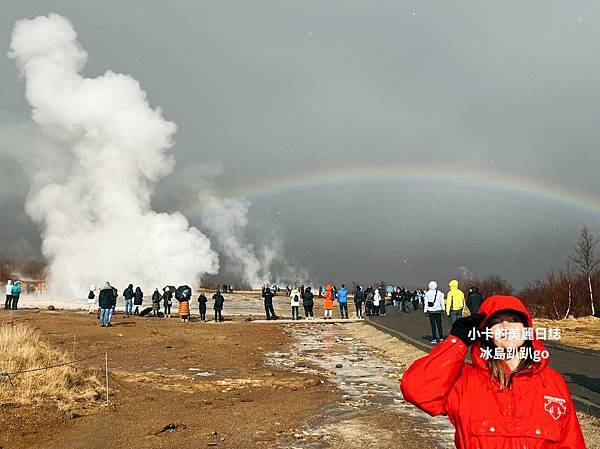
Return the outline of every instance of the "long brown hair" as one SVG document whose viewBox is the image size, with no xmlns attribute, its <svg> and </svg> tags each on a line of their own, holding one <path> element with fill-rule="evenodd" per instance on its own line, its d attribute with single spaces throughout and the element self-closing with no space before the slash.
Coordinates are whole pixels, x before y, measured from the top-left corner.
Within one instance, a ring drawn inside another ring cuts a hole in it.
<svg viewBox="0 0 600 449">
<path fill-rule="evenodd" d="M 488 368 L 491 376 L 497 380 L 500 386 L 500 391 L 512 385 L 512 377 L 519 372 L 529 368 L 535 363 L 531 356 L 529 349 L 527 352 L 527 357 L 521 360 L 515 371 L 509 373 L 506 370 L 506 361 L 492 358 L 488 360 Z M 493 355 L 494 351 L 495 345 L 492 339 L 486 340 L 484 339 L 480 344 L 482 348 L 490 348 Z M 521 347 L 531 347 L 533 351 L 533 346 L 531 340 L 525 340 Z"/>
<path fill-rule="evenodd" d="M 512 386 L 512 379 L 513 375 L 531 367 L 535 363 L 532 357 L 533 349 L 533 345 L 531 340 L 525 340 L 524 343 L 516 350 L 520 352 L 520 348 L 526 348 L 527 357 L 521 360 L 515 371 L 511 372 L 507 372 L 504 360 L 490 358 L 488 361 L 488 367 L 491 377 L 498 381 L 500 391 Z M 480 340 L 480 347 L 484 349 L 490 349 L 493 355 L 496 347 L 492 338 L 488 338 L 482 333 Z M 511 311 L 526 327 L 528 326 L 527 319 L 520 313 Z M 495 323 L 494 313 L 486 323 L 486 327 L 491 328 Z M 505 314 L 510 311 L 499 311 L 497 314 L 503 313 Z"/>
</svg>

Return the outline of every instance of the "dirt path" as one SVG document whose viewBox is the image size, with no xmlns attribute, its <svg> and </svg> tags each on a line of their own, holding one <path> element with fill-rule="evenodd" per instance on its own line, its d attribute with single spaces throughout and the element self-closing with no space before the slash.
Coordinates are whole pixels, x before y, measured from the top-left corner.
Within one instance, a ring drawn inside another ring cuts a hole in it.
<svg viewBox="0 0 600 449">
<path fill-rule="evenodd" d="M 446 420 L 439 418 L 431 418 L 404 401 L 399 390 L 399 382 L 405 365 L 384 357 L 367 344 L 354 337 L 355 333 L 365 326 L 361 323 L 335 324 L 305 326 L 296 324 L 283 327 L 285 333 L 294 337 L 295 341 L 289 351 L 268 353 L 267 364 L 289 370 L 295 373 L 305 373 L 323 376 L 341 393 L 336 402 L 327 406 L 317 418 L 307 422 L 295 436 L 295 441 L 282 441 L 282 447 L 343 448 L 368 446 L 382 448 L 402 447 L 419 448 L 453 448 L 453 430 Z M 411 358 L 415 351 L 406 350 L 405 359 Z"/>
<path fill-rule="evenodd" d="M 254 326 L 243 322 L 225 325 L 190 323 L 184 324 L 177 320 L 127 319 L 117 315 L 112 328 L 101 328 L 92 316 L 78 312 L 21 311 L 17 314 L 1 315 L 0 322 L 26 322 L 39 329 L 50 342 L 70 353 L 76 336 L 76 356 L 105 351 L 109 353 L 111 390 L 110 407 L 101 406 L 101 402 L 81 407 L 70 416 L 50 406 L 10 408 L 3 407 L 0 412 L 0 446 L 4 448 L 148 448 L 195 448 L 213 445 L 226 448 L 275 447 L 283 434 L 293 435 L 302 421 L 311 418 L 321 406 L 334 400 L 335 395 L 327 384 L 317 375 L 276 371 L 264 365 L 264 353 L 278 350 L 290 344 L 290 338 L 276 327 Z M 179 425 L 178 430 L 157 433 L 169 424 Z M 89 369 L 99 369 L 99 363 L 94 362 Z"/>
</svg>

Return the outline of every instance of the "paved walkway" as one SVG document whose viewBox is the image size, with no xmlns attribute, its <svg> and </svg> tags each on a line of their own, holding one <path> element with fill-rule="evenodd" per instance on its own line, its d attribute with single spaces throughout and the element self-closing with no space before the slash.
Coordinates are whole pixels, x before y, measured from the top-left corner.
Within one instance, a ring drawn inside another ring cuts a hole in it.
<svg viewBox="0 0 600 449">
<path fill-rule="evenodd" d="M 586 350 L 567 346 L 547 344 L 550 354 L 550 365 L 563 374 L 568 384 L 574 400 L 579 410 L 586 411 L 600 417 L 600 351 Z M 367 322 L 416 346 L 428 351 L 433 347 L 430 343 L 431 337 L 431 331 L 429 320 L 421 310 L 408 313 L 398 313 L 390 306 L 385 317 L 368 317 Z M 450 320 L 444 316 L 443 321 L 444 336 L 450 331 Z"/>
<path fill-rule="evenodd" d="M 327 319 L 317 318 L 313 320 L 303 318 L 299 320 L 286 319 L 268 320 L 264 319 L 254 320 L 250 321 L 253 323 L 260 324 L 286 324 L 309 325 L 330 324 L 334 323 L 343 324 L 348 324 L 361 322 L 364 320 L 350 319 Z"/>
</svg>

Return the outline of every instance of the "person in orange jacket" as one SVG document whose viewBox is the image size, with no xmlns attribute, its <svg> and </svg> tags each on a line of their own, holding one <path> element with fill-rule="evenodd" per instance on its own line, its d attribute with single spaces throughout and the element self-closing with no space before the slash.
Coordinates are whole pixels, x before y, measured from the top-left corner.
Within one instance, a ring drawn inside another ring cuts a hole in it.
<svg viewBox="0 0 600 449">
<path fill-rule="evenodd" d="M 400 386 L 404 399 L 431 415 L 447 415 L 455 429 L 455 446 L 460 449 L 512 449 L 516 448 L 541 449 L 545 448 L 582 449 L 586 447 L 573 403 L 567 385 L 559 372 L 549 366 L 548 353 L 543 343 L 534 335 L 531 315 L 523 303 L 514 296 L 491 296 L 482 304 L 478 314 L 458 319 L 453 326 L 449 337 L 437 346 L 426 356 L 415 361 L 404 374 Z M 470 345 L 471 364 L 465 363 L 465 357 Z"/>
<path fill-rule="evenodd" d="M 324 312 L 324 319 L 330 319 L 332 318 L 333 306 L 334 298 L 331 284 L 326 285 L 326 291 L 324 297 L 324 306 L 323 304 Z"/>
<path fill-rule="evenodd" d="M 182 300 L 179 302 L 178 311 L 182 322 L 188 322 L 190 318 L 190 310 L 189 301 L 187 300 Z"/>
</svg>

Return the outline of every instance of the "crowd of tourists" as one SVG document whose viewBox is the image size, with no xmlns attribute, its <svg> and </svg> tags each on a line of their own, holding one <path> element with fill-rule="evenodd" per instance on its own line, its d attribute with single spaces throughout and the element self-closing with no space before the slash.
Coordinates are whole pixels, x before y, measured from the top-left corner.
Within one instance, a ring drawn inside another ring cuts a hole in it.
<svg viewBox="0 0 600 449">
<path fill-rule="evenodd" d="M 174 299 L 178 304 L 178 314 L 182 322 L 190 321 L 192 314 L 192 309 L 190 304 L 193 300 L 192 288 L 185 284 L 178 287 L 167 285 L 160 290 L 156 287 L 150 298 L 150 306 L 144 306 L 144 293 L 139 286 L 134 288 L 133 284 L 129 284 L 122 293 L 124 301 L 124 313 L 125 317 L 142 316 L 148 316 L 158 318 L 171 318 Z M 90 314 L 96 313 L 102 327 L 111 327 L 119 295 L 118 289 L 107 282 L 100 288 L 90 287 L 88 294 L 88 310 Z M 224 298 L 219 288 L 212 296 L 214 313 L 216 322 L 224 322 L 222 312 L 224 304 Z M 196 298 L 199 318 L 200 322 L 206 322 L 206 317 L 208 298 L 203 292 Z"/>
<path fill-rule="evenodd" d="M 344 283 L 339 287 L 332 284 L 317 287 L 315 293 L 310 286 L 298 285 L 289 285 L 285 287 L 285 293 L 289 301 L 292 320 L 308 319 L 312 321 L 315 317 L 315 305 L 321 305 L 323 312 L 322 319 L 331 320 L 336 303 L 341 319 L 348 320 L 352 311 L 354 319 L 361 320 L 366 316 L 379 317 L 386 316 L 388 304 L 393 307 L 397 313 L 408 313 L 421 310 L 429 317 L 433 343 L 443 342 L 442 314 L 446 314 L 452 323 L 463 316 L 463 311 L 468 308 L 471 314 L 475 314 L 483 300 L 476 286 L 471 287 L 467 296 L 460 290 L 458 280 L 453 280 L 448 283 L 449 290 L 445 292 L 439 289 L 436 281 L 431 281 L 427 290 L 419 289 L 410 290 L 399 286 L 371 285 L 365 286 L 355 285 L 351 292 Z M 199 322 L 206 322 L 209 299 L 205 293 L 200 293 L 194 300 L 192 288 L 186 284 L 178 287 L 170 285 L 155 289 L 147 299 L 140 286 L 129 284 L 122 292 L 124 305 L 123 312 L 126 317 L 147 316 L 158 318 L 171 318 L 175 300 L 177 304 L 177 314 L 183 322 L 187 322 L 192 318 L 193 302 L 197 309 Z M 102 327 L 111 327 L 120 291 L 108 282 L 99 288 L 91 286 L 88 293 L 88 312 L 97 315 Z M 279 318 L 275 312 L 274 299 L 281 291 L 276 285 L 263 284 L 261 291 L 266 320 L 275 320 Z M 222 292 L 229 293 L 233 291 L 233 284 L 224 284 L 216 289 L 211 297 L 215 322 L 224 322 L 223 311 L 225 300 Z M 10 281 L 6 283 L 5 309 L 17 309 L 21 291 L 20 281 Z"/>
</svg>

